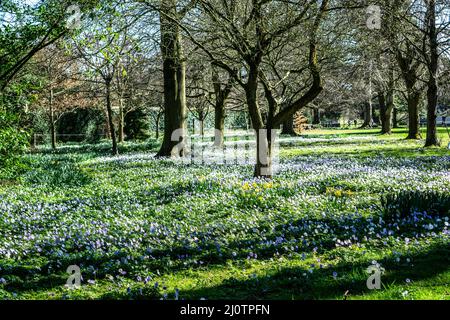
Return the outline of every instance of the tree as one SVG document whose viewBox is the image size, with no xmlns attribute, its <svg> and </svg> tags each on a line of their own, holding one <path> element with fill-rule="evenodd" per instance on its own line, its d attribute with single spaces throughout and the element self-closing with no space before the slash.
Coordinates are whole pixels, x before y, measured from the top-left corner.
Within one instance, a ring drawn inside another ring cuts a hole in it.
<svg viewBox="0 0 450 320">
<path fill-rule="evenodd" d="M 195 30 L 183 29 L 194 43 L 206 53 L 214 65 L 228 72 L 243 89 L 245 93 L 246 101 L 253 128 L 256 132 L 257 158 L 254 175 L 258 177 L 270 177 L 272 173 L 273 130 L 280 127 L 282 123 L 311 102 L 321 93 L 323 88 L 318 61 L 318 31 L 328 7 L 328 0 L 315 3 L 308 1 L 302 1 L 295 3 L 276 1 L 248 0 L 239 3 L 232 1 L 199 1 L 204 23 Z M 281 110 L 276 100 L 270 77 L 263 72 L 263 62 L 276 43 L 285 37 L 291 31 L 300 29 L 305 32 L 308 40 L 307 61 L 307 69 L 310 73 L 311 80 L 300 97 Z M 263 118 L 262 109 L 259 103 L 259 86 L 262 82 L 268 105 L 267 117 Z M 208 34 L 202 34 L 202 39 L 207 39 L 207 43 L 196 37 L 198 30 L 208 30 Z M 234 68 L 236 60 L 232 60 L 237 58 L 241 65 L 239 69 Z"/>
<path fill-rule="evenodd" d="M 406 98 L 408 106 L 409 131 L 407 139 L 420 139 L 420 123 L 419 106 L 423 92 L 423 87 L 421 79 L 423 71 L 423 66 L 419 58 L 414 41 L 410 41 L 410 37 L 417 37 L 417 30 L 408 23 L 405 23 L 403 17 L 409 15 L 408 8 L 410 8 L 408 0 L 402 0 L 388 1 L 384 0 L 385 15 L 383 15 L 383 22 L 382 34 L 388 42 L 399 66 L 404 83 L 406 87 Z"/>
<path fill-rule="evenodd" d="M 82 82 L 76 79 L 78 66 L 77 61 L 68 55 L 58 43 L 56 43 L 40 51 L 31 61 L 36 65 L 37 70 L 33 70 L 42 80 L 43 86 L 40 90 L 40 99 L 33 104 L 31 108 L 40 108 L 46 110 L 49 125 L 51 140 L 51 145 L 54 150 L 57 148 L 57 141 L 56 137 L 57 131 L 57 124 L 60 118 L 67 113 L 79 108 L 87 108 L 94 100 L 85 98 L 88 94 L 89 88 L 84 88 Z"/>
<path fill-rule="evenodd" d="M 160 33 L 161 39 L 160 46 L 163 63 L 164 91 L 164 136 L 162 145 L 156 157 L 170 157 L 174 151 L 174 148 L 179 145 L 180 141 L 173 141 L 172 137 L 175 131 L 182 130 L 181 143 L 183 143 L 187 126 L 186 122 L 187 118 L 186 93 L 186 63 L 183 50 L 183 43 L 180 27 L 182 20 L 193 6 L 196 1 L 191 1 L 183 7 L 177 0 L 160 0 L 159 5 L 155 5 L 151 0 L 142 1 L 152 9 L 157 11 L 160 16 Z M 180 155 L 184 155 L 184 148 L 175 152 Z"/>
<path fill-rule="evenodd" d="M 86 74 L 88 81 L 102 85 L 104 88 L 104 94 L 108 125 L 110 135 L 112 144 L 112 155 L 118 155 L 118 144 L 112 104 L 114 80 L 117 74 L 124 75 L 125 71 L 121 63 L 122 59 L 133 51 L 134 45 L 131 34 L 132 26 L 136 19 L 130 12 L 127 6 L 101 7 L 98 18 L 92 21 L 93 25 L 89 28 L 85 28 L 83 32 L 72 42 L 77 51 L 78 55 L 84 62 L 89 70 Z"/>
<path fill-rule="evenodd" d="M 47 0 L 41 1 L 34 5 L 29 4 L 23 0 L 2 0 L 0 3 L 0 94 L 18 73 L 33 57 L 37 53 L 41 50 L 51 45 L 63 37 L 68 34 L 67 22 L 69 15 L 66 9 L 71 5 L 71 1 L 61 0 Z M 80 8 L 88 9 L 93 7 L 98 1 L 90 0 L 81 0 L 76 2 Z"/>
</svg>

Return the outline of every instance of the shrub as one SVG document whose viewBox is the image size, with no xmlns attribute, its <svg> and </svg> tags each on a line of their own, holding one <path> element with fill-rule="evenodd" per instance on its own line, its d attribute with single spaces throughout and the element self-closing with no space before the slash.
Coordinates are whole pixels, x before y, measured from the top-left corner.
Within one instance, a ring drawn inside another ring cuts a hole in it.
<svg viewBox="0 0 450 320">
<path fill-rule="evenodd" d="M 19 171 L 24 167 L 24 163 L 21 161 L 20 156 L 27 148 L 28 144 L 28 134 L 18 126 L 18 120 L 15 116 L 0 110 L 0 179 L 10 179 Z"/>
<path fill-rule="evenodd" d="M 450 194 L 448 193 L 431 191 L 404 191 L 399 193 L 394 193 L 383 196 L 381 200 L 385 219 L 391 219 L 395 217 L 405 218 L 413 212 L 426 212 L 430 215 L 441 216 L 449 216 L 450 208 Z"/>
</svg>

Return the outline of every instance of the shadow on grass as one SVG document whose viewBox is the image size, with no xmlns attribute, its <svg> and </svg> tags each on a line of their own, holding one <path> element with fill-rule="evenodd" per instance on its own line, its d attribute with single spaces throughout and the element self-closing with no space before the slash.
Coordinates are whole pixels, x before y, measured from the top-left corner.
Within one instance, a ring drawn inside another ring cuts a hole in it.
<svg viewBox="0 0 450 320">
<path fill-rule="evenodd" d="M 181 292 L 184 299 L 199 299 L 203 297 L 211 300 L 222 299 L 227 300 L 231 299 L 282 300 L 298 299 L 302 300 L 325 299 L 343 299 L 347 290 L 350 296 L 358 295 L 371 294 L 366 285 L 368 277 L 366 270 L 372 264 L 369 258 L 355 263 L 340 263 L 332 269 L 325 269 L 315 270 L 311 275 L 306 268 L 286 268 L 269 275 L 245 280 L 227 279 L 221 285 Z M 448 246 L 439 245 L 412 257 L 415 267 L 406 266 L 392 263 L 388 256 L 384 257 L 383 261 L 379 261 L 387 271 L 382 277 L 382 284 L 386 286 L 401 285 L 405 284 L 405 279 L 409 278 L 416 282 L 422 280 L 426 281 L 450 269 L 450 250 Z M 337 279 L 333 279 L 333 271 L 338 273 Z"/>
<path fill-rule="evenodd" d="M 439 157 L 450 156 L 450 150 L 443 148 L 439 148 L 427 149 L 415 147 L 388 147 L 390 148 L 368 149 L 354 149 L 330 150 L 324 149 L 320 150 L 299 150 L 296 152 L 295 148 L 287 149 L 286 153 L 288 158 L 299 156 L 321 156 L 325 154 L 328 156 L 338 156 L 342 157 L 345 156 L 363 158 L 391 157 L 396 158 L 411 158 L 434 157 Z"/>
</svg>

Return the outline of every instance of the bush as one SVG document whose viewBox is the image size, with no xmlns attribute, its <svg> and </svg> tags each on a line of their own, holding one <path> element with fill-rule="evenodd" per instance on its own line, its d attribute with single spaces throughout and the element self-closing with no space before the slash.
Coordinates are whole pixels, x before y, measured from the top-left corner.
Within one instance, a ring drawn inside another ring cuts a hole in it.
<svg viewBox="0 0 450 320">
<path fill-rule="evenodd" d="M 28 134 L 18 126 L 18 120 L 15 116 L 0 110 L 0 179 L 11 179 L 19 171 L 24 168 L 24 163 L 21 161 L 20 156 L 28 147 Z"/>
<path fill-rule="evenodd" d="M 126 114 L 125 119 L 125 125 L 124 130 L 127 140 L 140 140 L 142 141 L 148 139 L 150 136 L 150 122 L 146 113 L 141 109 L 137 109 Z"/>
<path fill-rule="evenodd" d="M 404 218 L 408 216 L 413 212 L 426 212 L 430 215 L 439 216 L 449 216 L 450 208 L 450 194 L 448 193 L 431 191 L 422 192 L 424 191 L 402 191 L 404 192 L 390 194 L 383 196 L 381 200 L 385 219 L 389 220 L 396 217 Z"/>
</svg>

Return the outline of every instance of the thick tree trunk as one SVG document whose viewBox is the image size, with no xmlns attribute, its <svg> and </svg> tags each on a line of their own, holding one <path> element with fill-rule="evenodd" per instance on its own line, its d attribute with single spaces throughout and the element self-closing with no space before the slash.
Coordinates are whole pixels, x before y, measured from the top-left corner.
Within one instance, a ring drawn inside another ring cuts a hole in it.
<svg viewBox="0 0 450 320">
<path fill-rule="evenodd" d="M 262 178 L 271 179 L 273 176 L 273 133 L 271 129 L 267 130 L 261 129 L 256 131 L 257 155 L 257 161 L 255 167 L 254 176 L 258 178 Z"/>
<path fill-rule="evenodd" d="M 282 127 L 282 134 L 286 135 L 297 136 L 297 133 L 295 132 L 294 123 L 294 116 L 291 116 L 287 121 L 283 122 Z"/>
<path fill-rule="evenodd" d="M 321 122 L 320 110 L 317 108 L 313 108 L 313 125 L 319 125 Z"/>
<path fill-rule="evenodd" d="M 226 102 L 232 90 L 234 81 L 232 77 L 229 77 L 228 82 L 224 88 L 222 88 L 222 84 L 220 80 L 219 74 L 214 65 L 212 65 L 212 77 L 215 95 L 216 99 L 215 104 L 215 139 L 214 146 L 219 148 L 223 147 L 224 143 L 225 117 L 225 108 Z"/>
<path fill-rule="evenodd" d="M 437 114 L 438 92 L 438 84 L 437 80 L 438 62 L 439 57 L 438 50 L 438 39 L 436 27 L 436 0 L 428 0 L 427 5 L 427 12 L 429 32 L 428 31 L 430 50 L 430 56 L 428 70 L 429 68 L 429 75 L 427 95 L 427 130 L 426 147 L 435 146 L 439 146 L 439 141 L 437 135 Z"/>
<path fill-rule="evenodd" d="M 388 134 L 388 135 L 392 134 L 392 112 L 394 108 L 394 94 L 393 90 L 389 90 L 386 95 L 386 97 L 385 98 L 384 93 L 380 93 L 378 96 L 380 107 L 380 118 L 382 129 L 381 134 Z"/>
<path fill-rule="evenodd" d="M 438 90 L 437 85 L 429 84 L 427 96 L 428 103 L 427 114 L 428 117 L 427 122 L 427 135 L 425 147 L 435 146 L 439 146 L 440 144 L 437 135 L 437 104 L 438 100 L 437 96 Z"/>
<path fill-rule="evenodd" d="M 364 107 L 364 121 L 362 126 L 361 127 L 361 128 L 365 128 L 372 127 L 373 121 L 373 116 L 372 118 L 373 113 L 373 109 L 372 102 L 371 100 L 367 102 Z"/>
<path fill-rule="evenodd" d="M 409 131 L 407 139 L 413 140 L 417 140 L 421 138 L 420 129 L 420 123 L 419 106 L 420 98 L 421 94 L 416 91 L 408 94 L 407 102 L 408 104 Z"/>
<path fill-rule="evenodd" d="M 267 172 L 271 172 L 271 161 L 265 161 L 269 159 L 264 159 L 264 150 L 267 150 L 267 137 L 264 137 L 261 131 L 264 126 L 263 120 L 258 104 L 258 93 L 259 73 L 258 66 L 252 64 L 249 69 L 249 79 L 247 83 L 246 90 L 246 99 L 250 117 L 253 128 L 256 133 L 256 164 L 255 166 L 254 177 L 265 177 Z"/>
<path fill-rule="evenodd" d="M 186 72 L 186 65 L 183 54 L 180 30 L 178 25 L 169 19 L 166 15 L 177 17 L 176 0 L 163 0 L 161 3 L 161 10 L 165 11 L 160 15 L 161 25 L 161 48 L 163 59 L 164 91 L 164 136 L 162 146 L 156 157 L 170 157 L 175 147 L 184 141 L 187 127 L 186 120 L 187 109 L 186 104 L 186 86 L 185 82 Z M 183 141 L 172 141 L 172 136 L 177 130 L 181 130 L 183 133 L 180 138 Z M 184 156 L 184 148 L 178 151 L 180 156 Z"/>
<path fill-rule="evenodd" d="M 109 131 L 112 142 L 112 155 L 115 156 L 119 154 L 115 129 L 113 118 L 113 113 L 111 103 L 111 81 L 107 79 L 106 84 L 106 105 L 107 115 L 109 127 Z"/>
<path fill-rule="evenodd" d="M 225 107 L 224 103 L 221 102 L 223 101 L 216 101 L 215 110 L 215 139 L 214 146 L 217 147 L 223 147 L 224 141 L 225 118 Z"/>
<path fill-rule="evenodd" d="M 398 121 L 398 110 L 399 109 L 395 108 L 393 110 L 393 128 L 399 128 Z"/>
</svg>

